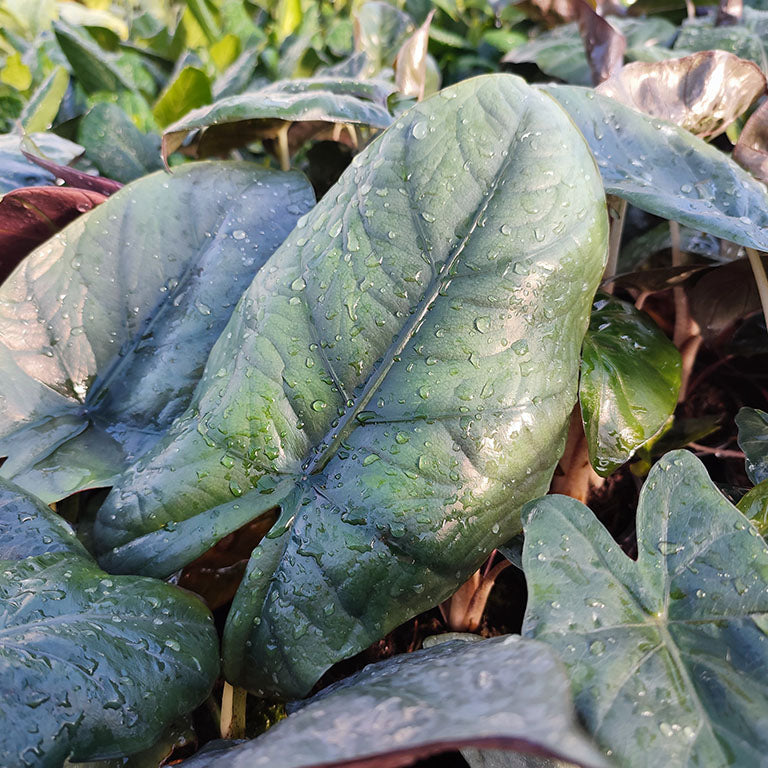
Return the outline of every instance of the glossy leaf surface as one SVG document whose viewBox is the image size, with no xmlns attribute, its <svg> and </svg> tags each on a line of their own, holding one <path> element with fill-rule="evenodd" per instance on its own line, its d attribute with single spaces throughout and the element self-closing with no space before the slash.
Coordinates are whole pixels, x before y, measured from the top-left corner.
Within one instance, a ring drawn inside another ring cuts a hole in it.
<svg viewBox="0 0 768 768">
<path fill-rule="evenodd" d="M 418 758 L 468 745 L 487 745 L 522 752 L 556 755 L 586 766 L 605 766 L 609 764 L 581 733 L 574 720 L 568 682 L 560 663 L 547 645 L 512 635 L 474 642 L 454 641 L 379 662 L 310 699 L 301 709 L 257 739 L 217 754 L 197 756 L 184 764 L 190 768 L 263 768 L 279 765 L 283 768 L 319 768 L 323 766 L 396 767 L 410 765 Z"/>
<path fill-rule="evenodd" d="M 49 502 L 84 488 L 108 485 L 132 458 L 146 450 L 187 406 L 210 349 L 252 277 L 312 203 L 312 192 L 301 176 L 260 170 L 249 164 L 198 164 L 169 175 L 160 173 L 135 182 L 65 229 L 30 255 L 0 288 L 0 352 L 4 373 L 0 388 L 0 454 L 9 456 L 0 473 Z"/>
<path fill-rule="evenodd" d="M 360 650 L 407 618 L 445 599 L 493 548 L 519 531 L 519 506 L 545 490 L 562 447 L 577 382 L 578 354 L 606 251 L 606 214 L 602 187 L 585 143 L 556 104 L 512 76 L 495 75 L 464 82 L 418 104 L 361 154 L 257 276 L 210 356 L 193 404 L 163 443 L 120 480 L 98 515 L 95 531 L 103 565 L 111 570 L 167 575 L 267 508 L 281 502 L 283 514 L 268 538 L 256 549 L 230 616 L 225 651 L 228 677 L 255 690 L 267 689 L 285 696 L 303 695 L 330 664 Z"/>
<path fill-rule="evenodd" d="M 0 713 L 5 723 L 13 723 L 0 740 L 0 762 L 5 766 L 29 765 L 41 768 L 58 768 L 68 755 L 77 760 L 116 756 L 148 748 L 174 719 L 196 707 L 206 697 L 218 671 L 218 640 L 210 614 L 197 597 L 155 580 L 133 577 L 109 577 L 87 555 L 67 525 L 36 500 L 17 493 L 17 487 L 0 484 L 0 528 L 5 534 L 0 541 L 0 602 L 0 682 L 3 692 Z"/>
<path fill-rule="evenodd" d="M 167 128 L 163 136 L 163 152 L 166 157 L 178 148 L 192 130 L 205 129 L 205 140 L 212 141 L 217 133 L 236 134 L 235 146 L 263 137 L 273 137 L 278 127 L 286 122 L 301 121 L 313 121 L 327 123 L 355 123 L 381 128 L 388 126 L 392 119 L 386 105 L 387 98 L 392 91 L 392 87 L 383 82 L 361 80 L 349 78 L 313 78 L 277 82 L 259 90 L 223 98 L 211 105 L 194 110 Z"/>
<path fill-rule="evenodd" d="M 653 214 L 758 250 L 768 250 L 768 195 L 764 186 L 717 149 L 675 125 L 646 115 L 588 89 L 571 86 L 543 86 L 545 90 L 566 109 L 582 132 L 597 160 L 606 190 Z"/>
<path fill-rule="evenodd" d="M 594 303 L 589 329 L 585 337 L 582 353 L 579 397 L 591 464 L 600 475 L 607 476 L 628 460 L 635 451 L 659 431 L 675 409 L 680 383 L 680 354 L 670 340 L 647 315 L 628 303 L 611 298 L 601 297 Z"/>
<path fill-rule="evenodd" d="M 703 138 L 719 135 L 757 99 L 766 92 L 766 78 L 755 64 L 724 51 L 705 51 L 681 58 L 652 63 L 638 62 L 628 64 L 609 80 L 601 84 L 597 91 L 641 112 L 668 120 Z"/>
<path fill-rule="evenodd" d="M 736 422 L 738 429 L 738 442 L 746 457 L 746 471 L 752 483 L 759 484 L 768 478 L 768 413 L 759 409 L 749 408 L 741 408 L 736 417 Z"/>
<path fill-rule="evenodd" d="M 637 517 L 638 561 L 628 558 L 589 510 L 574 499 L 550 495 L 528 506 L 523 560 L 530 593 L 523 633 L 552 644 L 568 668 L 578 711 L 586 726 L 605 749 L 611 749 L 618 764 L 640 768 L 647 766 L 717 766 L 758 764 L 768 748 L 768 738 L 762 724 L 768 710 L 768 636 L 764 633 L 768 616 L 768 547 L 747 519 L 725 499 L 709 478 L 702 463 L 687 451 L 669 453 L 654 466 L 641 492 Z"/>
</svg>

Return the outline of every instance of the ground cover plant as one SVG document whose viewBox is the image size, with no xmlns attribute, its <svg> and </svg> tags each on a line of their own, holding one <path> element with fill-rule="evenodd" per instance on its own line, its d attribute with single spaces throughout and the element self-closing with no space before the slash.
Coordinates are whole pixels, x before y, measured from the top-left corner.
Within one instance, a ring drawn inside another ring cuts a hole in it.
<svg viewBox="0 0 768 768">
<path fill-rule="evenodd" d="M 756 4 L 521 2 L 324 2 L 228 0 L 0 0 L 0 643 L 2 766 L 286 766 L 721 766 L 759 765 L 768 747 L 768 546 L 768 276 L 766 10 Z"/>
</svg>

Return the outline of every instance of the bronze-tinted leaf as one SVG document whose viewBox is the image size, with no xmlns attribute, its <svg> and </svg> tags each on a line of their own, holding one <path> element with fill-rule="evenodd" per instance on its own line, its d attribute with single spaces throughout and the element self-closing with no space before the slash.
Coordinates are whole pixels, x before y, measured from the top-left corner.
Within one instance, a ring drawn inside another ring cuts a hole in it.
<svg viewBox="0 0 768 768">
<path fill-rule="evenodd" d="M 427 72 L 427 64 L 428 46 L 430 25 L 435 12 L 434 8 L 428 15 L 424 22 L 406 41 L 399 50 L 395 62 L 395 80 L 398 90 L 406 96 L 420 100 L 424 98 Z"/>
<path fill-rule="evenodd" d="M 80 189 L 88 190 L 108 196 L 120 189 L 123 185 L 119 182 L 101 176 L 89 174 L 75 169 L 67 165 L 57 163 L 43 156 L 36 151 L 36 147 L 25 139 L 22 143 L 22 153 L 29 161 L 43 168 L 73 187 Z"/>
<path fill-rule="evenodd" d="M 634 62 L 600 85 L 598 91 L 642 112 L 671 121 L 703 138 L 712 137 L 721 133 L 766 90 L 766 78 L 755 64 L 725 51 L 701 51 L 682 58 L 656 62 Z"/>
<path fill-rule="evenodd" d="M 0 198 L 0 283 L 7 277 L 23 257 L 78 216 L 104 201 L 106 197 L 100 193 L 87 190 L 49 186 L 20 188 L 10 192 Z"/>
<path fill-rule="evenodd" d="M 743 0 L 720 0 L 716 20 L 716 26 L 731 26 L 739 23 L 743 13 Z"/>
<path fill-rule="evenodd" d="M 762 182 L 768 183 L 768 101 L 766 101 L 751 115 L 741 133 L 733 152 L 733 159 Z"/>
<path fill-rule="evenodd" d="M 601 16 L 597 14 L 589 4 L 583 0 L 572 0 L 578 11 L 578 18 L 579 30 L 585 46 L 594 85 L 598 85 L 609 78 L 622 68 L 624 55 L 627 45 L 626 39 L 622 33 Z"/>
</svg>

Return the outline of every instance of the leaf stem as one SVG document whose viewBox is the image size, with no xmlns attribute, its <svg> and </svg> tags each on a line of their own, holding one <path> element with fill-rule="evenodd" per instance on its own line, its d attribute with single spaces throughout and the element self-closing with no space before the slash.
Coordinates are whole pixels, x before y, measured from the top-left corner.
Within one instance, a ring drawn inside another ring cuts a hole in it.
<svg viewBox="0 0 768 768">
<path fill-rule="evenodd" d="M 221 714 L 220 725 L 220 734 L 222 739 L 243 739 L 246 735 L 246 715 L 247 691 L 243 688 L 233 686 L 225 681 L 222 696 Z"/>
<path fill-rule="evenodd" d="M 678 402 L 684 401 L 688 390 L 688 384 L 702 340 L 700 329 L 697 323 L 691 316 L 687 294 L 683 286 L 673 287 L 673 293 L 675 312 L 675 321 L 673 337 L 673 342 L 680 352 L 682 364 L 681 369 L 681 384 L 678 398 Z M 669 221 L 672 255 L 672 266 L 683 266 L 685 260 L 680 245 L 680 233 L 679 224 L 674 221 Z"/>
<path fill-rule="evenodd" d="M 747 255 L 756 281 L 766 325 L 768 327 L 768 277 L 765 270 L 760 253 L 754 249 L 746 248 Z"/>
<path fill-rule="evenodd" d="M 612 279 L 616 273 L 627 204 L 626 200 L 613 195 L 606 195 L 606 201 L 608 210 L 610 231 L 609 236 L 609 248 L 608 257 L 603 277 L 603 282 L 610 281 L 601 287 L 604 291 L 612 294 L 614 290 Z"/>
<path fill-rule="evenodd" d="M 288 139 L 288 134 L 291 124 L 290 122 L 286 122 L 277 132 L 278 152 L 278 157 L 280 164 L 281 170 L 285 171 L 289 171 L 291 166 L 290 153 Z"/>
</svg>

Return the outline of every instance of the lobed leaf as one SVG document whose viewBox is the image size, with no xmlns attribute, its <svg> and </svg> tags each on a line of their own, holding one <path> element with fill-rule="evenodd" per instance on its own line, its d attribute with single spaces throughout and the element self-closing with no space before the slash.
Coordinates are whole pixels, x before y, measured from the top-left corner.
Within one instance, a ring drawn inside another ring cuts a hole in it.
<svg viewBox="0 0 768 768">
<path fill-rule="evenodd" d="M 587 508 L 566 496 L 547 496 L 528 505 L 523 561 L 530 592 L 523 633 L 553 645 L 569 670 L 577 709 L 587 728 L 620 766 L 758 765 L 768 747 L 768 738 L 762 725 L 768 711 L 768 638 L 764 632 L 768 615 L 768 547 L 747 519 L 719 493 L 700 461 L 685 451 L 669 453 L 652 469 L 640 495 L 637 519 L 638 561 L 628 558 Z"/>
</svg>

